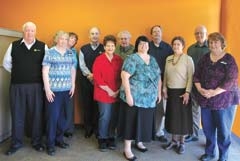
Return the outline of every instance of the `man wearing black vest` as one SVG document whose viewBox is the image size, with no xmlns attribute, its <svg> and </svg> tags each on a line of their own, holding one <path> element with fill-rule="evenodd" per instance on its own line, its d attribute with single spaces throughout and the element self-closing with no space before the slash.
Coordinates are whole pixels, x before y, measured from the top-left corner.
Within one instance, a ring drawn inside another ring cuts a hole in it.
<svg viewBox="0 0 240 161">
<path fill-rule="evenodd" d="M 42 144 L 42 135 L 43 127 L 42 129 L 43 113 L 43 92 L 42 67 L 42 62 L 47 46 L 43 42 L 36 40 L 35 36 L 36 34 L 36 25 L 31 22 L 26 22 L 23 26 L 23 38 L 19 40 L 12 42 L 6 52 L 3 62 L 3 67 L 11 73 L 10 94 L 10 104 L 12 119 L 12 139 L 10 148 L 7 150 L 6 155 L 10 155 L 13 154 L 23 146 L 23 142 L 25 121 L 26 115 L 31 121 L 31 127 L 27 127 L 31 129 L 32 143 L 33 148 L 37 151 L 43 151 L 44 147 Z"/>
<path fill-rule="evenodd" d="M 89 31 L 89 35 L 90 43 L 87 44 L 82 46 L 80 50 L 79 57 L 79 61 L 80 67 L 82 74 L 81 84 L 82 94 L 81 93 L 82 97 L 84 116 L 85 137 L 85 138 L 89 138 L 94 132 L 97 136 L 97 128 L 98 118 L 97 103 L 94 101 L 93 96 L 93 80 L 92 67 L 95 60 L 97 56 L 104 52 L 104 48 L 102 44 L 99 43 L 100 30 L 96 27 L 92 27 Z"/>
</svg>

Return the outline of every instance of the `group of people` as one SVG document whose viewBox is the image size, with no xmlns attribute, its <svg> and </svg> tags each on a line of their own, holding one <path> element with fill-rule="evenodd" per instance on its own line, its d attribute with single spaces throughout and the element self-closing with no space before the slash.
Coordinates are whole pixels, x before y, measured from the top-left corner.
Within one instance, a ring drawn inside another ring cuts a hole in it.
<svg viewBox="0 0 240 161">
<path fill-rule="evenodd" d="M 11 155 L 23 146 L 24 126 L 27 112 L 32 121 L 32 126 L 28 128 L 32 129 L 32 147 L 38 151 L 43 151 L 44 147 L 42 143 L 43 130 L 45 127 L 47 154 L 55 155 L 55 146 L 66 149 L 69 145 L 64 141 L 63 137 L 73 137 L 73 102 L 72 97 L 75 91 L 75 84 L 77 67 L 80 67 L 80 77 L 84 117 L 85 139 L 95 134 L 98 140 L 99 150 L 116 149 L 116 138 L 125 140 L 123 154 L 126 159 L 132 161 L 137 159 L 132 150 L 132 144 L 139 152 L 145 152 L 149 150 L 143 143 L 156 139 L 167 144 L 162 147 L 167 150 L 174 149 L 180 154 L 185 153 L 185 142 L 197 141 L 201 122 L 206 139 L 205 152 L 200 158 L 201 161 L 208 161 L 216 157 L 215 147 L 217 146 L 219 151 L 219 161 L 224 161 L 228 160 L 229 147 L 231 143 L 231 130 L 236 106 L 239 102 L 238 85 L 238 68 L 234 58 L 224 50 L 226 46 L 224 36 L 217 32 L 212 33 L 207 36 L 207 28 L 201 25 L 197 26 L 194 33 L 196 42 L 187 49 L 187 54 L 184 53 L 185 41 L 183 37 L 177 36 L 173 38 L 170 45 L 162 40 L 162 28 L 158 24 L 152 27 L 150 33 L 152 37 L 152 42 L 143 34 L 137 38 L 134 46 L 130 44 L 131 34 L 127 31 L 122 31 L 117 35 L 119 44 L 114 35 L 106 35 L 103 40 L 103 44 L 99 43 L 100 31 L 97 27 L 90 28 L 89 33 L 90 42 L 80 48 L 79 55 L 74 47 L 77 43 L 78 37 L 75 33 L 60 31 L 55 35 L 54 44 L 50 49 L 42 42 L 35 39 L 36 25 L 30 21 L 23 25 L 23 38 L 10 44 L 3 61 L 3 67 L 11 73 L 10 100 L 12 119 L 12 143 L 6 154 Z M 166 138 L 165 131 L 173 135 L 170 141 Z"/>
</svg>

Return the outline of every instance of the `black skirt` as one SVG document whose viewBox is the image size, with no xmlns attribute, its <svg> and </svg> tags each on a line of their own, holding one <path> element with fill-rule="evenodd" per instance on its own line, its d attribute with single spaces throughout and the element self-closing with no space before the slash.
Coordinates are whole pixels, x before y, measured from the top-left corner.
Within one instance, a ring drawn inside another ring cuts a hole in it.
<svg viewBox="0 0 240 161">
<path fill-rule="evenodd" d="M 179 97 L 185 93 L 185 89 L 169 89 L 168 87 L 168 91 L 167 93 L 168 95 L 166 107 L 165 122 L 165 128 L 168 133 L 180 135 L 192 134 L 193 123 L 192 114 L 192 109 L 190 97 L 189 95 L 189 101 L 187 105 L 184 105 L 183 102 L 183 98 Z"/>
<path fill-rule="evenodd" d="M 155 120 L 154 116 L 155 110 L 155 108 L 144 108 L 133 106 L 132 107 L 128 106 L 128 104 L 122 101 L 121 102 L 120 108 L 124 108 L 124 120 L 123 125 L 124 123 L 123 134 L 123 138 L 126 140 L 134 140 L 137 142 L 149 142 L 154 139 L 155 131 L 155 127 L 154 129 L 155 124 L 154 120 Z"/>
</svg>

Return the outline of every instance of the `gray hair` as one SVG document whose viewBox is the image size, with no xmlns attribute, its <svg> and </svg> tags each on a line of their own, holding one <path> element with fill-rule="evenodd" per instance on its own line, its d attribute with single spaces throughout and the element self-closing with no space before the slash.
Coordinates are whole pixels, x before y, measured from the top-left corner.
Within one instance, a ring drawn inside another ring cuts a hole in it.
<svg viewBox="0 0 240 161">
<path fill-rule="evenodd" d="M 131 35 L 129 31 L 125 30 L 121 31 L 117 34 L 118 39 L 119 37 L 120 39 L 121 35 L 125 34 L 126 36 L 127 34 L 130 39 L 131 37 Z"/>
<path fill-rule="evenodd" d="M 22 27 L 22 29 L 24 32 L 27 26 L 31 26 L 35 28 L 36 31 L 36 25 L 32 22 L 29 21 L 29 22 L 24 23 Z"/>
</svg>

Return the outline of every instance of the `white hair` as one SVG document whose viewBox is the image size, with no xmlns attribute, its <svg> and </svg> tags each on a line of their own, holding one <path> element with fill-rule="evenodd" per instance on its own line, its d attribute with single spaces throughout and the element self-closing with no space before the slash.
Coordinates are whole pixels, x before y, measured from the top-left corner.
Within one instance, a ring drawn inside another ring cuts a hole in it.
<svg viewBox="0 0 240 161">
<path fill-rule="evenodd" d="M 35 28 L 36 31 L 36 25 L 32 22 L 29 21 L 29 22 L 24 23 L 22 27 L 22 29 L 24 32 L 27 26 L 31 26 Z"/>
</svg>

